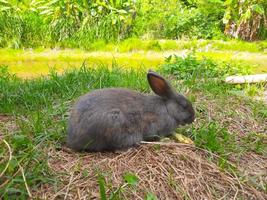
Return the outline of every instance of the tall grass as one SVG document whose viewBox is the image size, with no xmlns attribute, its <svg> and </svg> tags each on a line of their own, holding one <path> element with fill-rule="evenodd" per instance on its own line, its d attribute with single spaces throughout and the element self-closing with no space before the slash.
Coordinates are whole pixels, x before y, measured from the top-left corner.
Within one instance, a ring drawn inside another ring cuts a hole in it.
<svg viewBox="0 0 267 200">
<path fill-rule="evenodd" d="M 42 77 L 32 80 L 22 80 L 9 74 L 7 67 L 2 67 L 0 74 L 0 89 L 1 93 L 0 112 L 5 113 L 10 113 L 19 111 L 20 109 L 28 111 L 36 110 L 46 108 L 53 108 L 53 103 L 59 99 L 65 101 L 71 100 L 80 95 L 93 89 L 97 89 L 105 87 L 127 87 L 143 91 L 147 89 L 147 85 L 144 79 L 145 71 L 141 69 L 137 71 L 132 69 L 124 70 L 120 69 L 113 65 L 112 69 L 111 71 L 109 66 L 101 65 L 95 69 L 83 66 L 79 69 L 67 72 L 65 72 L 63 76 L 51 71 L 48 77 Z"/>
</svg>

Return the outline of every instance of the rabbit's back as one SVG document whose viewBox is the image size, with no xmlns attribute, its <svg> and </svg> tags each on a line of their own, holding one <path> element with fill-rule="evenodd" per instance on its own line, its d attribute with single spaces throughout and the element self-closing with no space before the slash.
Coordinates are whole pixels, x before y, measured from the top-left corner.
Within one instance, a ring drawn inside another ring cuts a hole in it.
<svg viewBox="0 0 267 200">
<path fill-rule="evenodd" d="M 104 89 L 100 90 L 96 90 L 81 97 L 75 105 L 71 112 L 68 129 L 68 145 L 72 148 L 78 150 L 86 149 L 84 150 L 96 151 L 118 149 L 131 146 L 141 141 L 143 136 L 140 124 L 142 123 L 142 117 L 143 107 L 145 99 L 144 95 L 135 91 L 124 89 Z"/>
<path fill-rule="evenodd" d="M 125 89 L 117 89 L 109 88 L 107 89 L 95 90 L 80 97 L 80 98 L 77 102 L 74 107 L 74 110 L 76 110 L 78 115 L 77 117 L 81 117 L 84 115 L 88 115 L 86 116 L 96 113 L 103 113 L 103 114 L 110 111 L 114 109 L 119 109 L 121 112 L 126 113 L 133 113 L 140 112 L 143 110 L 143 106 L 146 100 L 146 99 L 145 95 L 140 93 L 133 90 Z"/>
</svg>

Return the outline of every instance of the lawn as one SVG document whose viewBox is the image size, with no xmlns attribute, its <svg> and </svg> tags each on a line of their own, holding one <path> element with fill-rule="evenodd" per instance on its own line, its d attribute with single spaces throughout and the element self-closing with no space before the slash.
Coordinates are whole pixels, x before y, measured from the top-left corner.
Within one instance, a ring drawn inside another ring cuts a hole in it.
<svg viewBox="0 0 267 200">
<path fill-rule="evenodd" d="M 0 58 L 2 63 L 4 59 L 11 68 L 1 67 L 0 76 L 0 136 L 1 140 L 0 151 L 1 160 L 0 165 L 0 193 L 2 199 L 25 199 L 29 197 L 45 199 L 77 199 L 81 198 L 92 199 L 199 199 L 200 197 L 214 199 L 221 197 L 228 199 L 235 197 L 239 199 L 266 199 L 267 186 L 266 182 L 267 144 L 267 109 L 266 102 L 258 100 L 266 90 L 266 84 L 246 85 L 227 85 L 218 80 L 230 74 L 247 74 L 252 69 L 246 64 L 222 63 L 215 59 L 199 59 L 200 52 L 184 57 L 173 57 L 164 61 L 165 52 L 137 52 L 117 53 L 116 62 L 111 65 L 113 58 L 111 53 L 103 52 L 83 52 L 79 50 L 49 51 L 45 50 L 37 51 L 8 50 L 4 49 L 0 53 L 9 52 Z M 66 126 L 70 108 L 79 96 L 94 89 L 109 87 L 125 87 L 148 93 L 152 92 L 146 80 L 147 67 L 157 66 L 157 70 L 171 81 L 178 92 L 187 93 L 188 98 L 192 101 L 197 113 L 197 119 L 193 124 L 178 128 L 176 132 L 193 141 L 193 145 L 172 138 L 164 139 L 160 142 L 145 144 L 127 151 L 111 153 L 81 153 L 73 152 L 65 146 Z M 19 67 L 9 63 L 13 58 L 16 62 L 29 63 L 31 57 L 33 63 L 41 61 L 59 63 L 59 72 L 44 70 L 46 76 L 24 79 L 28 72 L 33 75 L 35 71 L 29 66 L 19 71 Z M 93 68 L 90 63 L 79 64 L 85 59 L 94 55 L 96 60 L 92 60 Z M 71 61 L 77 62 L 77 66 L 69 68 L 66 63 Z M 143 61 L 143 67 L 136 69 Z M 257 56 L 266 56 L 263 52 Z M 12 75 L 16 71 L 19 77 Z M 240 56 L 244 61 L 248 58 Z M 251 55 L 255 53 L 245 53 Z"/>
</svg>

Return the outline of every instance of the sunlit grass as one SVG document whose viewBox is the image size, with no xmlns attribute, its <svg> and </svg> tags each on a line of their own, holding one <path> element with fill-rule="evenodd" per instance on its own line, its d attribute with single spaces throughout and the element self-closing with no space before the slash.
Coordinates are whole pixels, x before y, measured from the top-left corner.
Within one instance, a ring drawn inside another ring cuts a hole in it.
<svg viewBox="0 0 267 200">
<path fill-rule="evenodd" d="M 252 52 L 261 52 L 266 54 L 267 45 L 267 41 L 249 42 L 234 40 L 222 41 L 224 40 L 202 40 L 204 39 L 198 40 L 168 40 L 164 39 L 160 40 L 154 39 L 147 39 L 143 40 L 138 38 L 131 38 L 124 40 L 117 43 L 106 43 L 103 41 L 97 41 L 83 48 L 90 51 L 98 51 L 96 50 L 104 51 L 125 52 L 134 51 L 138 51 L 142 50 L 147 51 L 151 50 L 156 51 L 182 50 L 186 49 L 190 50 L 191 49 L 203 49 L 229 51 Z"/>
<path fill-rule="evenodd" d="M 15 73 L 20 77 L 28 78 L 42 75 L 46 75 L 53 69 L 60 73 L 68 69 L 79 67 L 84 63 L 91 67 L 99 64 L 110 65 L 115 62 L 123 67 L 129 68 L 129 67 L 138 69 L 139 67 L 150 68 L 156 68 L 163 63 L 166 57 L 173 54 L 182 55 L 190 51 L 195 50 L 199 59 L 206 57 L 217 61 L 236 62 L 254 67 L 253 73 L 267 73 L 267 56 L 266 51 L 267 45 L 267 41 L 255 42 L 252 43 L 234 40 L 227 41 L 213 40 L 143 40 L 136 38 L 131 38 L 116 44 L 112 43 L 106 43 L 100 40 L 89 46 L 87 50 L 77 49 L 46 49 L 42 48 L 30 49 L 0 49 L 0 65 L 8 65 L 10 72 Z"/>
<path fill-rule="evenodd" d="M 102 64 L 111 66 L 115 62 L 125 68 L 133 68 L 138 69 L 141 67 L 154 69 L 163 64 L 166 57 L 173 54 L 182 55 L 189 52 L 189 50 L 180 51 L 176 50 L 166 51 L 146 51 L 118 52 L 113 51 L 109 52 L 100 51 L 92 52 L 76 49 L 68 49 L 62 50 L 52 49 L 42 49 L 26 50 L 0 49 L 0 65 L 8 65 L 10 72 L 15 73 L 20 77 L 29 78 L 48 74 L 51 69 L 53 69 L 60 73 L 66 70 L 79 67 L 84 63 L 88 66 L 93 67 L 97 65 Z M 253 67 L 253 73 L 267 73 L 267 55 L 262 53 L 237 52 L 229 51 L 204 51 L 198 50 L 196 53 L 199 59 L 206 57 L 218 61 L 235 62 L 240 63 L 245 65 L 249 65 Z"/>
<path fill-rule="evenodd" d="M 84 63 L 88 66 L 93 67 L 97 65 L 102 64 L 111 66 L 115 62 L 119 64 L 120 66 L 129 68 L 135 68 L 139 69 L 140 67 L 151 68 L 155 68 L 164 62 L 164 53 L 142 52 L 123 53 L 103 52 L 88 52 L 80 50 L 47 50 L 37 51 L 35 50 L 31 51 L 27 50 L 25 51 L 19 50 L 1 49 L 0 54 L 5 55 L 0 58 L 0 65 L 5 65 L 9 66 L 10 72 L 15 73 L 20 77 L 33 77 L 41 75 L 47 75 L 52 68 L 59 72 L 69 69 L 80 67 Z"/>
<path fill-rule="evenodd" d="M 201 52 L 197 53 L 197 54 L 199 58 L 204 57 L 210 58 L 218 61 L 222 61 L 239 63 L 244 65 L 248 65 L 252 67 L 253 69 L 253 73 L 267 73 L 267 56 L 266 54 L 256 53 L 241 52 L 237 53 L 237 52 L 234 53 L 230 51 L 215 51 L 211 52 Z"/>
<path fill-rule="evenodd" d="M 264 51 L 267 47 L 267 41 L 250 42 L 238 41 L 240 40 L 222 41 L 219 40 L 211 42 L 213 48 L 217 50 L 229 50 L 234 51 L 251 52 L 264 52 Z"/>
</svg>

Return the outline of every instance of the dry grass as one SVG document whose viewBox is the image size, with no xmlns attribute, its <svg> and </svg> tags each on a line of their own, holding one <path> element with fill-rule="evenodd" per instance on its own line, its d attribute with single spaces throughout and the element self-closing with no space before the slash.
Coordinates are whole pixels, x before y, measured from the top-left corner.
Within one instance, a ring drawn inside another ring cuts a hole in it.
<svg viewBox="0 0 267 200">
<path fill-rule="evenodd" d="M 239 98 L 235 96 L 229 97 L 228 95 L 227 99 L 211 99 L 211 97 L 208 97 L 203 94 L 197 94 L 197 101 L 195 104 L 196 108 L 198 109 L 203 107 L 203 111 L 199 117 L 197 123 L 195 123 L 195 126 L 200 126 L 203 121 L 211 121 L 213 120 L 219 123 L 223 127 L 227 128 L 229 132 L 241 137 L 253 132 L 260 133 L 266 133 L 267 129 L 267 119 L 257 120 L 254 116 L 254 112 L 251 107 L 246 104 L 249 103 L 242 98 Z"/>
<path fill-rule="evenodd" d="M 236 163 L 239 170 L 243 175 L 243 179 L 247 180 L 249 179 L 253 181 L 255 185 L 258 189 L 263 188 L 264 188 L 266 183 L 267 183 L 267 172 L 266 174 L 267 166 L 267 157 L 262 155 L 257 154 L 253 152 L 248 152 L 243 155 L 239 157 L 233 156 L 230 159 L 231 161 Z"/>
<path fill-rule="evenodd" d="M 267 195 L 262 192 L 257 190 L 245 182 L 240 182 L 235 173 L 222 172 L 214 163 L 208 161 L 206 158 L 212 155 L 206 151 L 198 149 L 193 146 L 174 143 L 163 143 L 161 146 L 150 144 L 143 145 L 138 148 L 118 153 L 87 153 L 83 154 L 75 153 L 64 150 L 57 151 L 53 149 L 48 150 L 50 158 L 49 163 L 50 167 L 56 175 L 59 182 L 57 186 L 42 185 L 40 189 L 34 192 L 33 196 L 37 198 L 48 199 L 99 199 L 99 187 L 97 181 L 97 174 L 100 172 L 104 173 L 106 181 L 109 186 L 108 193 L 117 188 L 123 183 L 122 177 L 124 173 L 131 172 L 137 175 L 140 180 L 135 188 L 127 188 L 122 195 L 122 199 L 144 199 L 146 193 L 151 192 L 156 195 L 159 199 L 258 199 L 266 199 Z M 84 174 L 87 170 L 87 175 Z"/>
<path fill-rule="evenodd" d="M 4 135 L 14 132 L 17 128 L 15 121 L 15 119 L 11 116 L 10 115 L 0 114 L 0 139 L 1 141 L 4 137 Z"/>
</svg>

